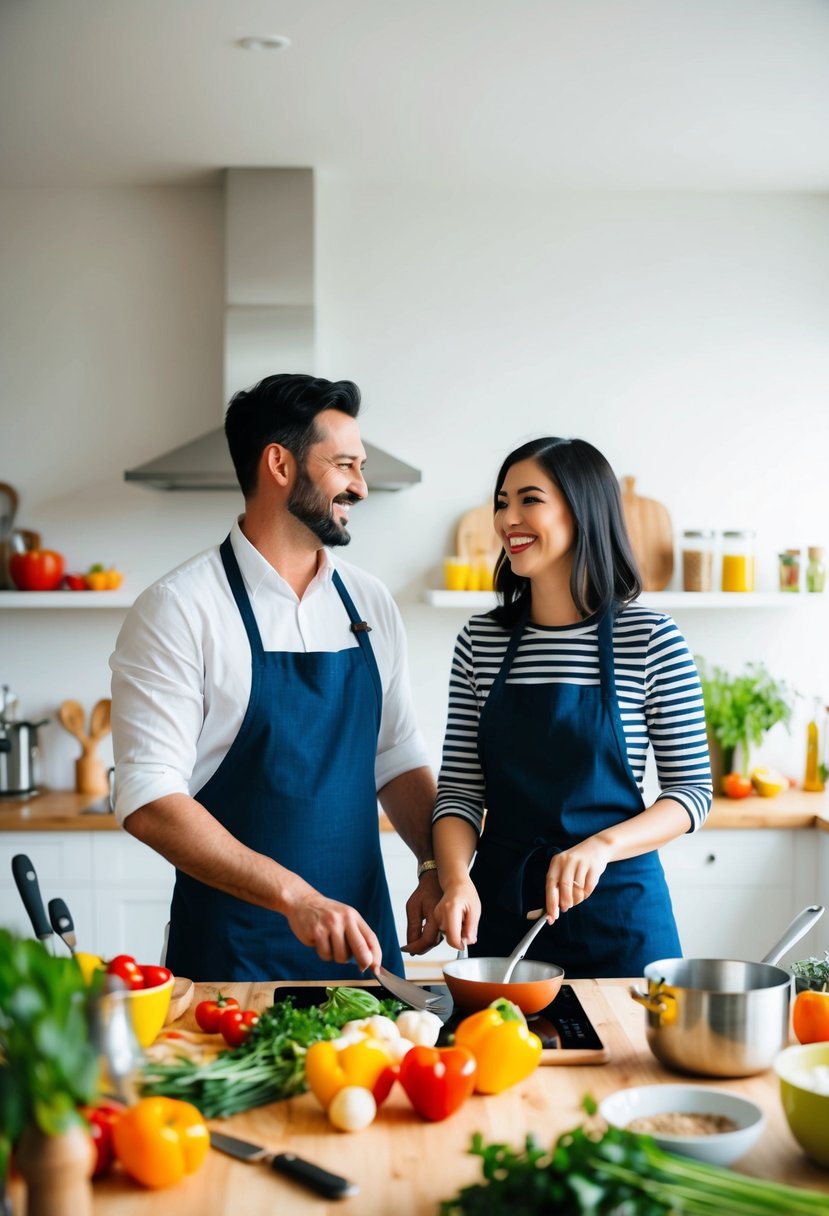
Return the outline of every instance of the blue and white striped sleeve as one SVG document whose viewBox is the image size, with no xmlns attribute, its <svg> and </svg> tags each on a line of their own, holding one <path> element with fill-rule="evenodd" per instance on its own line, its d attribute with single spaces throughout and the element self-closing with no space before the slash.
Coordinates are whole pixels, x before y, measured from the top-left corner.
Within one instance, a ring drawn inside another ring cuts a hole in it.
<svg viewBox="0 0 829 1216">
<path fill-rule="evenodd" d="M 450 677 L 448 714 L 433 822 L 445 816 L 458 817 L 468 822 L 480 836 L 483 819 L 485 783 L 478 756 L 477 742 L 480 710 L 474 675 L 471 636 L 467 625 L 458 636 L 453 657 Z"/>
<path fill-rule="evenodd" d="M 699 676 L 686 642 L 672 618 L 665 616 L 653 628 L 647 647 L 645 682 L 646 702 L 645 709 L 649 737 L 653 747 L 660 789 L 657 800 L 670 798 L 678 802 L 687 810 L 691 823 L 689 831 L 697 831 L 707 818 L 712 802 L 712 782 L 705 724 L 704 705 Z"/>
</svg>

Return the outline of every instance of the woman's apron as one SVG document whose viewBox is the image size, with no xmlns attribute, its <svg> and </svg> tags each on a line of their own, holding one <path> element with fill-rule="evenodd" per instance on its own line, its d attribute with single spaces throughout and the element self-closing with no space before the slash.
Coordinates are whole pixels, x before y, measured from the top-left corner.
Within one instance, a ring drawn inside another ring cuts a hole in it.
<svg viewBox="0 0 829 1216">
<path fill-rule="evenodd" d="M 360 645 L 333 652 L 265 652 L 229 536 L 220 547 L 221 558 L 252 649 L 252 678 L 249 702 L 240 730 L 218 769 L 194 797 L 241 843 L 298 874 L 325 897 L 355 907 L 379 937 L 385 966 L 401 975 L 403 970 L 380 847 L 375 778 L 375 760 L 382 705 L 382 687 L 367 629 L 354 630 Z M 300 944 L 282 915 L 235 898 L 177 870 L 165 964 L 178 974 L 205 981 L 344 979 L 360 977 L 357 965 L 322 961 L 313 949 Z M 354 626 L 361 619 L 336 570 L 332 580 Z"/>
<path fill-rule="evenodd" d="M 645 807 L 629 763 L 615 688 L 613 649 L 613 614 L 608 612 L 599 621 L 598 638 L 601 686 L 507 683 L 507 678 L 529 618 L 527 612 L 513 631 L 504 660 L 481 713 L 478 748 L 485 779 L 486 821 L 471 875 L 483 903 L 478 939 L 470 954 L 507 957 L 528 928 L 527 911 L 545 906 L 545 874 L 552 856 L 640 813 Z M 593 893 L 537 935 L 527 956 L 562 965 L 568 977 L 641 976 L 648 962 L 682 954 L 671 904 L 658 852 L 608 864 Z"/>
</svg>

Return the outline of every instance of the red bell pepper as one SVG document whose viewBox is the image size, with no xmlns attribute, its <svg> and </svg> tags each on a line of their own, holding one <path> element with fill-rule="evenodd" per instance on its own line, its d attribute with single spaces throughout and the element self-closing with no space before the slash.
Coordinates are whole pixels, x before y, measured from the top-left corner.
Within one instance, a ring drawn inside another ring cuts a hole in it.
<svg viewBox="0 0 829 1216">
<path fill-rule="evenodd" d="M 471 1052 L 464 1047 L 450 1047 L 444 1048 L 416 1046 L 408 1051 L 401 1062 L 399 1079 L 415 1111 L 424 1118 L 434 1121 L 441 1121 L 456 1111 L 473 1092 L 476 1072 L 476 1061 Z"/>
</svg>

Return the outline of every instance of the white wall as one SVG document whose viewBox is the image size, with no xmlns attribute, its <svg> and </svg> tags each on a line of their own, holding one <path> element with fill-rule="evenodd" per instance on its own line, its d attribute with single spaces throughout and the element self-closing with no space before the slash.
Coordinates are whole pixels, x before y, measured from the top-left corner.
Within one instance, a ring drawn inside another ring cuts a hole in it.
<svg viewBox="0 0 829 1216">
<path fill-rule="evenodd" d="M 459 515 L 488 498 L 499 462 L 509 449 L 540 432 L 580 435 L 599 445 L 619 473 L 635 473 L 639 491 L 667 504 L 676 527 L 757 528 L 760 588 L 773 589 L 778 548 L 829 543 L 826 386 L 829 379 L 829 204 L 827 196 L 537 195 L 506 188 L 500 196 L 392 187 L 319 178 L 317 184 L 318 372 L 357 380 L 364 392 L 363 429 L 367 437 L 423 469 L 422 485 L 397 494 L 376 494 L 354 515 L 349 557 L 383 576 L 399 600 L 409 633 L 415 695 L 435 766 L 439 760 L 450 655 L 463 612 L 431 610 L 420 601 L 422 589 L 437 584 Z M 121 471 L 215 425 L 221 416 L 222 197 L 212 188 L 0 191 L 0 477 L 22 491 L 19 524 L 35 528 L 76 567 L 117 560 L 136 591 L 176 561 L 221 538 L 240 500 L 229 494 L 161 494 L 123 483 Z M 0 612 L 0 678 L 20 693 L 27 716 L 51 713 L 67 695 L 91 703 L 108 692 L 107 660 L 119 621 L 118 613 Z M 829 700 L 828 599 L 791 611 L 676 614 L 694 650 L 733 668 L 760 657 L 802 692 Z M 70 786 L 76 744 L 53 725 L 44 730 L 44 776 L 54 785 Z M 800 721 L 792 738 L 772 736 L 767 756 L 801 776 L 804 732 Z"/>
</svg>

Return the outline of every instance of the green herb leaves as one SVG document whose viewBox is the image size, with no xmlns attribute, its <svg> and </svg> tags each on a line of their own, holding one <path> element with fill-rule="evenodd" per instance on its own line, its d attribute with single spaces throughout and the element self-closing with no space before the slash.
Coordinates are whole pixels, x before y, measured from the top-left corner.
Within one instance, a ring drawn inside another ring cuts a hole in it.
<svg viewBox="0 0 829 1216">
<path fill-rule="evenodd" d="M 781 721 L 788 727 L 792 713 L 793 694 L 786 684 L 773 678 L 762 663 L 757 662 L 748 664 L 741 675 L 733 676 L 719 666 L 708 668 L 704 660 L 696 657 L 703 692 L 706 725 L 710 734 L 727 752 L 739 744 L 744 748 L 743 770 L 748 772 L 748 745 L 760 743 L 766 731 Z"/>
</svg>

